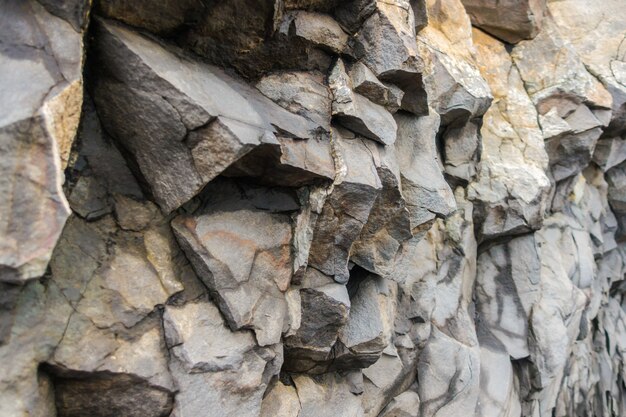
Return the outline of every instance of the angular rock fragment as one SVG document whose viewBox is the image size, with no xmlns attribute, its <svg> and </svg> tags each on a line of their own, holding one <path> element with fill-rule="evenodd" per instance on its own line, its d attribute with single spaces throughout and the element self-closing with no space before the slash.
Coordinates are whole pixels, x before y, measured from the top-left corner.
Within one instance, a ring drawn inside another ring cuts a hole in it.
<svg viewBox="0 0 626 417">
<path fill-rule="evenodd" d="M 441 125 L 446 126 L 454 123 L 460 125 L 472 118 L 482 116 L 489 107 L 492 99 L 489 87 L 481 75 L 472 56 L 473 49 L 471 26 L 469 20 L 463 11 L 463 6 L 459 0 L 447 0 L 443 1 L 427 1 L 429 20 L 428 25 L 417 35 L 417 39 L 427 53 L 433 69 L 424 75 L 424 82 L 428 94 L 429 104 L 441 117 Z"/>
<path fill-rule="evenodd" d="M 595 148 L 593 156 L 593 161 L 601 167 L 604 172 L 626 160 L 626 140 L 618 137 L 616 138 L 608 138 L 599 140 Z"/>
<path fill-rule="evenodd" d="M 179 56 L 154 41 L 115 24 L 99 21 L 97 40 L 98 60 L 106 69 L 95 85 L 95 100 L 105 128 L 117 138 L 131 156 L 148 190 L 164 212 L 170 212 L 197 194 L 207 183 L 248 152 L 262 143 L 276 143 L 274 133 L 278 131 L 304 139 L 311 136 L 312 123 L 285 110 L 249 87 L 225 75 L 222 71 Z M 178 71 L 185 71 L 185 77 L 177 76 Z"/>
<path fill-rule="evenodd" d="M 335 366 L 341 369 L 365 368 L 377 361 L 381 354 L 391 341 L 395 309 L 394 301 L 396 297 L 395 282 L 379 277 L 370 275 L 363 278 L 359 276 L 350 279 L 357 282 L 349 282 L 349 291 L 353 292 L 350 301 L 350 312 L 346 324 L 340 329 L 338 340 L 341 346 L 335 350 Z"/>
<path fill-rule="evenodd" d="M 343 61 L 339 59 L 333 68 L 329 76 L 329 85 L 333 95 L 332 114 L 340 123 L 349 129 L 370 139 L 378 141 L 386 145 L 392 145 L 396 139 L 396 124 L 391 114 L 381 106 L 352 91 L 352 83 L 347 73 Z"/>
<path fill-rule="evenodd" d="M 481 241 L 505 235 L 516 234 L 540 228 L 544 213 L 547 207 L 547 200 L 550 183 L 546 174 L 548 159 L 544 149 L 542 134 L 537 122 L 537 114 L 526 92 L 521 78 L 503 44 L 478 30 L 474 30 L 473 35 L 477 53 L 476 58 L 482 74 L 488 83 L 494 96 L 494 102 L 484 116 L 481 130 L 482 142 L 481 160 L 477 177 L 468 187 L 468 198 L 475 203 L 475 217 L 478 228 L 477 239 Z"/>
<path fill-rule="evenodd" d="M 180 417 L 198 416 L 210 409 L 213 416 L 223 417 L 237 415 L 248 417 L 258 416 L 261 409 L 261 401 L 270 378 L 279 371 L 282 361 L 282 353 L 279 347 L 267 348 L 258 347 L 251 332 L 243 330 L 232 332 L 224 322 L 217 307 L 205 299 L 179 307 L 167 306 L 164 315 L 164 326 L 167 343 L 173 357 L 170 363 L 170 368 L 179 390 L 173 412 Z"/>
<path fill-rule="evenodd" d="M 287 309 L 284 293 L 289 287 L 292 271 L 292 261 L 291 246 L 292 230 L 289 216 L 281 213 L 295 210 L 298 206 L 289 196 L 278 193 L 274 195 L 266 189 L 260 189 L 257 200 L 254 195 L 243 199 L 239 198 L 236 184 L 225 182 L 210 186 L 207 191 L 208 201 L 192 214 L 177 216 L 171 224 L 181 245 L 199 276 L 216 296 L 222 313 L 233 330 L 244 328 L 253 329 L 261 346 L 273 345 L 279 342 L 284 327 Z"/>
<path fill-rule="evenodd" d="M 290 112 L 298 114 L 315 123 L 326 132 L 330 132 L 330 125 L 332 96 L 324 81 L 322 74 L 305 72 L 283 72 L 268 75 L 260 79 L 256 86 L 262 93 Z"/>
<path fill-rule="evenodd" d="M 337 175 L 314 226 L 312 242 L 309 254 L 309 265 L 330 276 L 340 283 L 346 283 L 349 277 L 348 262 L 353 244 L 358 239 L 362 229 L 366 223 L 381 189 L 381 185 L 371 153 L 366 145 L 366 139 L 344 139 L 338 129 L 333 129 L 333 150 Z"/>
<path fill-rule="evenodd" d="M 386 107 L 390 112 L 395 113 L 401 106 L 401 102 L 404 92 L 397 87 L 391 84 L 385 84 L 379 81 L 370 69 L 362 63 L 357 62 L 349 69 L 349 75 L 354 91 L 362 95 L 375 103 Z"/>
<path fill-rule="evenodd" d="M 526 0 L 520 1 L 508 0 L 501 2 L 490 0 L 462 0 L 466 10 L 474 25 L 479 27 L 492 35 L 508 43 L 514 44 L 524 39 L 531 39 L 535 37 L 541 29 L 543 20 L 546 13 L 546 0 Z"/>
<path fill-rule="evenodd" d="M 309 267 L 304 276 L 299 288 L 301 323 L 299 328 L 295 333 L 285 339 L 285 370 L 300 372 L 326 372 L 333 359 L 331 355 L 332 349 L 336 342 L 341 328 L 347 321 L 350 308 L 350 300 L 345 286 L 334 282 L 331 278 Z"/>
<path fill-rule="evenodd" d="M 598 80 L 589 73 L 571 45 L 564 41 L 551 21 L 533 41 L 523 41 L 513 49 L 512 56 L 529 95 L 537 109 L 553 176 L 556 182 L 578 173 L 590 162 L 597 140 L 602 132 L 601 128 L 607 125 L 606 113 L 610 110 L 612 103 L 611 96 Z M 550 71 L 542 70 L 550 67 Z"/>
<path fill-rule="evenodd" d="M 398 157 L 401 177 L 402 189 L 410 215 L 411 228 L 414 229 L 438 216 L 446 217 L 456 209 L 453 193 L 445 180 L 438 162 L 435 144 L 435 136 L 439 126 L 440 117 L 435 113 L 428 116 L 418 117 L 404 113 L 396 113 L 395 118 L 398 125 L 398 138 L 395 146 Z"/>
<path fill-rule="evenodd" d="M 327 49 L 331 52 L 337 54 L 346 53 L 348 48 L 348 36 L 333 18 L 325 14 L 309 12 L 299 11 L 288 15 L 286 19 L 291 22 L 289 31 L 291 35 L 302 39 L 322 49 Z"/>
<path fill-rule="evenodd" d="M 589 72 L 599 79 L 611 95 L 613 99 L 611 121 L 605 133 L 608 137 L 618 135 L 626 130 L 626 61 L 623 51 L 623 36 L 626 29 L 626 11 L 619 1 L 596 2 L 590 3 L 580 0 L 568 0 L 564 1 L 548 1 L 548 8 L 561 36 L 566 40 L 570 42 Z"/>
<path fill-rule="evenodd" d="M 3 46 L 0 55 L 0 70 L 2 74 L 0 108 L 0 189 L 4 197 L 0 203 L 0 281 L 17 283 L 43 275 L 55 244 L 70 213 L 68 204 L 61 188 L 64 179 L 62 171 L 67 166 L 70 150 L 76 134 L 81 113 L 83 84 L 82 80 L 83 46 L 81 27 L 72 27 L 73 23 L 48 12 L 42 5 L 34 1 L 5 1 L 0 19 L 0 42 Z"/>
<path fill-rule="evenodd" d="M 413 236 L 407 204 L 402 193 L 401 176 L 395 148 L 377 145 L 368 147 L 375 157 L 376 169 L 383 188 L 376 200 L 359 238 L 352 247 L 350 259 L 354 263 L 371 272 L 387 277 L 391 275 L 395 266 L 396 256 L 402 244 Z"/>
<path fill-rule="evenodd" d="M 401 105 L 402 109 L 419 115 L 428 113 L 428 107 L 421 74 L 428 68 L 423 59 L 423 53 L 416 41 L 415 16 L 408 0 L 381 1 L 377 0 L 373 12 L 363 25 L 356 38 L 357 45 L 356 50 L 362 55 L 362 61 L 380 80 L 392 83 L 401 88 L 404 92 Z"/>
<path fill-rule="evenodd" d="M 363 417 L 363 412 L 360 397 L 351 392 L 349 383 L 338 375 L 333 373 L 328 373 L 322 376 L 314 377 L 299 375 L 294 377 L 294 381 L 300 402 L 301 406 L 300 417 Z M 324 397 L 325 401 L 324 407 L 320 407 L 319 399 Z"/>
</svg>

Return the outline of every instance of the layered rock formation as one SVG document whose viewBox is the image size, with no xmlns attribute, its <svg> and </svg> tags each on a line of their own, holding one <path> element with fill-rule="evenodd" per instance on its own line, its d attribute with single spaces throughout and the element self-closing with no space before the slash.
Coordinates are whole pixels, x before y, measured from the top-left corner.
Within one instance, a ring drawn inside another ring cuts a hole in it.
<svg viewBox="0 0 626 417">
<path fill-rule="evenodd" d="M 2 0 L 0 19 L 0 199 L 0 417 L 166 417 L 476 417 L 626 416 L 626 234 L 626 5 L 623 0 L 592 2 L 580 0 L 276 0 L 242 1 Z"/>
</svg>

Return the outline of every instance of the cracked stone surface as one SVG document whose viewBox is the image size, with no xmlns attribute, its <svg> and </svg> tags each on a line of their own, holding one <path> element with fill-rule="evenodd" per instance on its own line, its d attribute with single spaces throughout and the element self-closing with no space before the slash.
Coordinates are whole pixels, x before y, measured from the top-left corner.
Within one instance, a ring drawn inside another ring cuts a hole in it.
<svg viewBox="0 0 626 417">
<path fill-rule="evenodd" d="M 120 0 L 0 0 L 0 192 L 0 370 L 0 417 L 327 417 L 553 417 L 626 415 L 626 245 L 625 7 L 622 0 L 591 2 L 580 0 L 314 0 L 144 1 L 136 4 Z"/>
</svg>

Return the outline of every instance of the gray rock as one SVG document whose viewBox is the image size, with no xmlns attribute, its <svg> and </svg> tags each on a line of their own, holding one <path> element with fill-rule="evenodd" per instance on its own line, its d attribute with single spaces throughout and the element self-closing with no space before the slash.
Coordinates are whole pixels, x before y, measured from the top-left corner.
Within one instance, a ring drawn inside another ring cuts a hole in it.
<svg viewBox="0 0 626 417">
<path fill-rule="evenodd" d="M 298 375 L 293 378 L 301 405 L 300 417 L 363 417 L 363 412 L 360 397 L 350 392 L 349 384 L 338 375 L 333 373 L 327 373 L 322 376 L 316 377 L 311 377 L 303 375 Z M 324 407 L 320 407 L 319 398 L 324 398 L 325 402 Z"/>
<path fill-rule="evenodd" d="M 395 397 L 383 410 L 380 415 L 382 417 L 417 417 L 419 412 L 420 402 L 418 394 L 413 391 L 406 391 Z"/>
<path fill-rule="evenodd" d="M 334 282 L 331 278 L 309 267 L 304 275 L 302 283 L 299 287 L 299 297 L 301 301 L 300 312 L 301 316 L 299 329 L 292 335 L 285 338 L 285 369 L 290 371 L 322 373 L 327 371 L 332 359 L 331 353 L 339 335 L 339 331 L 348 319 L 348 315 L 350 308 L 350 300 L 345 286 Z"/>
<path fill-rule="evenodd" d="M 151 194 L 164 212 L 170 212 L 193 197 L 210 181 L 238 159 L 263 142 L 275 142 L 274 132 L 278 129 L 300 138 L 310 137 L 309 130 L 313 128 L 312 123 L 301 117 L 291 114 L 256 91 L 232 79 L 219 70 L 179 56 L 154 41 L 114 24 L 99 21 L 97 51 L 100 62 L 106 62 L 106 76 L 97 80 L 95 99 L 105 127 L 117 138 L 132 157 Z M 187 75 L 183 78 L 174 75 L 184 67 Z M 158 88 L 160 93 L 156 94 L 153 88 Z"/>
<path fill-rule="evenodd" d="M 435 142 L 435 136 L 439 126 L 440 117 L 435 113 L 428 116 L 417 117 L 412 115 L 396 113 L 395 117 L 398 127 L 398 138 L 395 146 L 400 168 L 402 189 L 410 215 L 411 227 L 413 229 L 433 219 L 437 216 L 449 216 L 456 208 L 452 191 L 444 179 L 438 160 Z"/>
<path fill-rule="evenodd" d="M 568 0 L 563 2 L 549 1 L 548 8 L 561 34 L 573 47 L 590 72 L 601 81 L 612 97 L 612 110 L 611 121 L 606 131 L 607 136 L 614 136 L 624 132 L 626 119 L 626 89 L 625 84 L 626 76 L 624 55 L 620 51 L 622 47 L 623 34 L 626 29 L 626 14 L 619 1 L 589 4 L 580 0 Z"/>
<path fill-rule="evenodd" d="M 0 164 L 0 189 L 5 196 L 0 203 L 0 233 L 3 237 L 0 246 L 0 281 L 16 283 L 39 277 L 44 274 L 54 246 L 70 213 L 67 201 L 61 187 L 64 180 L 63 170 L 67 166 L 70 150 L 76 134 L 81 113 L 83 84 L 82 79 L 83 49 L 82 33 L 69 22 L 49 12 L 36 1 L 4 1 L 0 25 L 0 40 L 3 45 L 0 57 L 0 66 L 2 74 L 0 108 L 0 151 L 3 155 Z"/>
<path fill-rule="evenodd" d="M 461 0 L 473 24 L 505 42 L 514 44 L 524 39 L 531 39 L 535 37 L 541 29 L 544 17 L 546 13 L 546 0 L 526 0 L 519 2 L 509 0 L 504 2 L 494 2 L 490 0 Z"/>
<path fill-rule="evenodd" d="M 423 59 L 424 54 L 416 40 L 415 18 L 408 0 L 394 0 L 392 1 L 375 1 L 375 10 L 365 22 L 356 37 L 357 46 L 356 50 L 362 53 L 362 62 L 381 80 L 390 82 L 401 88 L 404 92 L 401 109 L 418 114 L 428 114 L 426 95 L 421 74 L 425 71 L 426 65 Z"/>
<path fill-rule="evenodd" d="M 386 145 L 392 145 L 396 139 L 396 124 L 391 114 L 381 106 L 352 91 L 352 82 L 347 73 L 343 61 L 339 59 L 333 68 L 329 76 L 329 85 L 333 95 L 332 114 L 340 123 L 349 129 L 370 139 L 378 141 Z"/>
<path fill-rule="evenodd" d="M 129 25 L 162 35 L 170 35 L 182 29 L 186 26 L 197 22 L 198 16 L 205 12 L 205 6 L 201 0 L 182 0 L 184 1 L 169 0 L 164 2 L 160 1 L 147 1 L 137 5 L 133 5 L 123 0 L 100 0 L 96 2 L 96 12 L 103 16 L 121 21 Z"/>
<path fill-rule="evenodd" d="M 593 161 L 601 167 L 604 172 L 608 171 L 608 170 L 626 160 L 626 141 L 619 137 L 617 138 L 610 138 L 599 140 L 596 145 L 593 156 Z"/>
<path fill-rule="evenodd" d="M 167 343 L 173 357 L 170 363 L 171 372 L 179 390 L 173 413 L 179 417 L 195 416 L 210 410 L 213 416 L 258 416 L 261 410 L 261 401 L 270 378 L 279 371 L 282 361 L 282 350 L 278 347 L 259 348 L 256 344 L 252 333 L 244 330 L 232 332 L 225 324 L 217 307 L 205 300 L 178 307 L 168 306 L 164 314 L 164 324 Z"/>
<path fill-rule="evenodd" d="M 512 239 L 507 243 L 494 246 L 479 255 L 477 262 L 476 295 L 476 310 L 482 325 L 492 336 L 509 356 L 514 359 L 519 359 L 529 356 L 529 319 L 534 305 L 540 297 L 540 284 L 541 264 L 534 235 L 530 234 Z"/>
<path fill-rule="evenodd" d="M 371 153 L 366 145 L 366 139 L 344 139 L 338 129 L 333 129 L 334 152 L 337 175 L 315 224 L 312 243 L 308 261 L 309 265 L 334 278 L 337 282 L 346 283 L 349 277 L 348 262 L 352 246 L 359 236 L 368 218 L 382 187 L 376 171 L 376 166 Z"/>
<path fill-rule="evenodd" d="M 507 235 L 523 233 L 540 228 L 547 205 L 550 182 L 546 174 L 548 159 L 544 147 L 541 131 L 537 122 L 537 114 L 526 92 L 521 78 L 503 44 L 475 29 L 473 33 L 477 52 L 476 57 L 479 66 L 492 91 L 494 102 L 484 116 L 481 129 L 482 145 L 481 159 L 477 177 L 468 187 L 468 198 L 475 203 L 475 217 L 478 229 L 477 239 L 481 241 Z"/>
<path fill-rule="evenodd" d="M 331 108 L 332 96 L 324 81 L 322 74 L 303 72 L 286 72 L 267 75 L 255 85 L 262 93 L 290 112 L 298 114 L 315 123 L 326 132 L 330 131 Z"/>
<path fill-rule="evenodd" d="M 284 293 L 289 287 L 292 271 L 291 239 L 292 235 L 290 220 L 286 214 L 269 213 L 254 206 L 254 200 L 238 200 L 236 195 L 230 194 L 234 199 L 214 203 L 208 202 L 193 214 L 177 216 L 171 223 L 178 240 L 200 278 L 216 296 L 219 306 L 229 325 L 234 330 L 245 328 L 253 329 L 260 345 L 265 346 L 279 343 L 284 326 L 287 309 Z M 233 188 L 227 184 L 225 188 L 213 187 L 208 190 L 209 195 L 219 195 L 228 196 Z M 265 198 L 272 203 L 272 194 L 266 194 Z"/>
</svg>

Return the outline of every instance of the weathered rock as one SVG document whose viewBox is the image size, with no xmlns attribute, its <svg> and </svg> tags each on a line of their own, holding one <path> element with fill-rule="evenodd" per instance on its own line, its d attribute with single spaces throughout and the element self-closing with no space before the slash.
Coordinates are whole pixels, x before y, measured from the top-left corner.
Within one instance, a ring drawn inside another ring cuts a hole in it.
<svg viewBox="0 0 626 417">
<path fill-rule="evenodd" d="M 543 31 L 533 40 L 522 42 L 513 49 L 512 57 L 528 92 L 537 109 L 553 176 L 556 182 L 581 171 L 590 161 L 602 127 L 607 125 L 606 113 L 611 107 L 612 101 L 611 96 L 598 80 L 589 73 L 571 45 L 564 41 L 550 20 Z M 550 67 L 551 71 L 539 71 L 536 69 Z"/>
<path fill-rule="evenodd" d="M 324 81 L 324 77 L 320 74 L 304 72 L 284 72 L 265 76 L 256 84 L 256 88 L 279 105 L 293 113 L 298 114 L 308 119 L 324 130 L 330 132 L 330 126 L 332 96 Z"/>
<path fill-rule="evenodd" d="M 365 21 L 356 38 L 357 44 L 357 54 L 363 55 L 362 60 L 380 80 L 390 82 L 401 88 L 404 92 L 401 105 L 402 109 L 418 114 L 426 114 L 428 110 L 426 97 L 421 73 L 427 70 L 420 47 L 416 42 L 415 18 L 408 0 L 395 0 L 391 1 L 376 1 L 374 11 L 369 18 Z"/>
<path fill-rule="evenodd" d="M 179 390 L 174 410 L 175 415 L 180 417 L 195 416 L 210 410 L 213 415 L 220 416 L 238 415 L 251 417 L 260 415 L 261 401 L 270 377 L 277 373 L 282 363 L 281 349 L 259 348 L 256 344 L 252 333 L 244 330 L 232 332 L 225 324 L 217 307 L 205 300 L 178 307 L 168 306 L 164 314 L 164 325 L 167 343 L 173 357 L 170 368 Z"/>
<path fill-rule="evenodd" d="M 147 1 L 140 4 L 132 4 L 122 0 L 98 0 L 96 3 L 96 12 L 106 17 L 118 20 L 135 27 L 143 29 L 157 34 L 166 35 L 171 35 L 191 24 L 197 23 L 198 17 L 202 15 L 206 7 L 201 0 L 185 0 L 181 1 L 173 0 L 169 0 L 165 2 L 159 1 Z"/>
<path fill-rule="evenodd" d="M 367 147 L 374 156 L 378 176 L 381 180 L 383 189 L 377 198 L 359 238 L 351 249 L 351 261 L 371 272 L 387 277 L 391 275 L 394 268 L 397 254 L 402 244 L 413 236 L 407 205 L 402 193 L 401 178 L 395 148 L 376 145 Z"/>
<path fill-rule="evenodd" d="M 296 37 L 301 38 L 322 49 L 328 49 L 331 53 L 340 54 L 348 52 L 348 36 L 334 19 L 324 14 L 300 11 L 294 12 L 285 18 L 291 22 L 289 32 Z"/>
<path fill-rule="evenodd" d="M 2 73 L 0 109 L 0 151 L 2 155 L 0 166 L 0 189 L 4 195 L 0 207 L 0 228 L 2 237 L 0 245 L 0 281 L 17 283 L 43 275 L 55 244 L 70 213 L 68 204 L 61 188 L 64 178 L 62 172 L 67 165 L 70 151 L 78 127 L 82 103 L 82 83 L 83 45 L 80 27 L 74 28 L 70 22 L 49 12 L 37 2 L 4 1 L 1 21 L 0 41 L 3 45 L 0 60 L 0 69 Z"/>
<path fill-rule="evenodd" d="M 402 189 L 410 215 L 411 228 L 414 229 L 432 220 L 437 216 L 446 216 L 452 213 L 456 207 L 452 191 L 443 178 L 442 170 L 439 164 L 435 142 L 435 136 L 439 126 L 440 117 L 435 113 L 428 116 L 418 117 L 404 113 L 394 115 L 398 126 L 398 138 L 395 146 L 400 168 Z"/>
<path fill-rule="evenodd" d="M 301 375 L 293 377 L 301 406 L 300 417 L 363 417 L 363 412 L 360 397 L 352 393 L 348 383 L 334 373 L 328 373 L 321 376 L 312 377 Z M 319 398 L 325 398 L 325 406 L 321 408 L 319 402 Z"/>
<path fill-rule="evenodd" d="M 477 262 L 476 295 L 476 309 L 482 325 L 496 342 L 490 342 L 501 346 L 512 359 L 521 359 L 529 356 L 529 319 L 534 305 L 540 297 L 541 262 L 538 253 L 538 249 L 534 235 L 530 234 L 515 238 L 505 244 L 497 245 L 479 255 Z"/>
<path fill-rule="evenodd" d="M 392 145 L 396 139 L 396 124 L 391 114 L 381 106 L 352 91 L 352 83 L 347 73 L 343 61 L 339 59 L 333 68 L 329 76 L 329 85 L 333 95 L 332 114 L 340 123 L 349 129 L 370 139 L 378 141 L 386 145 Z"/>
<path fill-rule="evenodd" d="M 623 54 L 623 35 L 626 30 L 626 12 L 619 1 L 611 1 L 589 4 L 580 0 L 567 0 L 565 1 L 548 1 L 548 7 L 562 37 L 571 43 L 590 73 L 599 79 L 611 95 L 613 99 L 611 122 L 606 131 L 609 136 L 618 134 L 626 129 L 626 66 Z"/>
<path fill-rule="evenodd" d="M 477 239 L 481 241 L 512 234 L 522 233 L 540 228 L 546 207 L 550 183 L 546 175 L 548 159 L 544 149 L 542 136 L 537 121 L 537 114 L 525 90 L 524 85 L 503 44 L 475 29 L 473 33 L 477 52 L 476 58 L 482 74 L 488 82 L 494 97 L 493 103 L 484 116 L 481 130 L 482 142 L 481 160 L 477 179 L 468 186 L 468 198 L 475 203 L 476 222 L 478 227 Z"/>
<path fill-rule="evenodd" d="M 413 391 L 408 390 L 394 398 L 383 410 L 380 417 L 418 417 L 420 402 L 418 394 Z"/>
<path fill-rule="evenodd" d="M 530 39 L 535 37 L 541 29 L 543 20 L 546 13 L 546 0 L 524 0 L 520 2 L 511 0 L 501 2 L 490 0 L 462 0 L 464 6 L 473 24 L 505 42 L 514 44 L 524 39 Z"/>
<path fill-rule="evenodd" d="M 593 156 L 593 161 L 601 167 L 603 171 L 606 171 L 626 160 L 626 140 L 619 138 L 608 138 L 597 141 Z"/>
<path fill-rule="evenodd" d="M 351 249 L 354 243 L 358 238 L 368 218 L 382 187 L 372 155 L 366 144 L 367 139 L 344 139 L 338 129 L 333 129 L 336 177 L 315 224 L 313 238 L 308 261 L 309 265 L 334 278 L 337 282 L 344 283 L 349 279 L 348 264 Z"/>
<path fill-rule="evenodd" d="M 350 300 L 345 286 L 336 283 L 330 278 L 310 267 L 305 274 L 299 290 L 301 322 L 299 329 L 292 335 L 285 339 L 285 369 L 297 372 L 326 372 L 333 359 L 331 355 L 332 349 L 336 342 L 341 328 L 347 321 L 350 308 Z"/>
<path fill-rule="evenodd" d="M 197 194 L 205 185 L 238 159 L 263 142 L 276 142 L 274 132 L 278 129 L 299 138 L 311 137 L 308 130 L 312 128 L 312 123 L 301 117 L 289 113 L 256 91 L 232 79 L 216 68 L 206 66 L 177 55 L 155 42 L 112 23 L 98 21 L 98 60 L 106 66 L 105 76 L 97 80 L 95 88 L 95 101 L 106 129 L 116 137 L 130 154 L 149 191 L 164 212 L 170 212 Z M 175 75 L 183 67 L 186 75 L 183 79 Z M 158 94 L 153 91 L 155 87 L 159 89 Z"/>
<path fill-rule="evenodd" d="M 471 26 L 468 18 L 463 12 L 463 6 L 459 0 L 447 0 L 445 1 L 427 1 L 429 17 L 428 25 L 418 33 L 417 39 L 427 53 L 432 67 L 431 71 L 425 74 L 424 81 L 428 94 L 429 104 L 441 117 L 441 124 L 445 126 L 453 123 L 462 124 L 471 118 L 482 116 L 489 107 L 492 99 L 489 87 L 481 75 L 471 55 L 473 50 Z"/>
<path fill-rule="evenodd" d="M 359 276 L 351 278 L 352 281 L 348 283 L 351 294 L 349 315 L 345 326 L 340 330 L 338 340 L 341 345 L 341 349 L 336 349 L 335 366 L 348 369 L 365 368 L 377 361 L 381 354 L 391 341 L 395 310 L 394 301 L 396 297 L 395 282 L 371 275 L 364 278 Z"/>
<path fill-rule="evenodd" d="M 454 416 L 473 413 L 477 403 L 479 388 L 479 352 L 478 345 L 468 346 L 453 339 L 436 329 L 433 329 L 430 340 L 421 354 L 418 365 L 418 381 L 431 381 L 431 384 L 418 384 L 418 391 L 420 402 L 420 416 Z"/>
<path fill-rule="evenodd" d="M 272 387 L 268 388 L 268 391 L 263 399 L 260 415 L 262 417 L 298 417 L 301 407 L 298 395 L 295 387 L 283 384 L 280 380 Z"/>
<path fill-rule="evenodd" d="M 216 296 L 221 310 L 232 329 L 250 328 L 254 330 L 260 346 L 274 345 L 280 341 L 287 309 L 284 293 L 289 286 L 292 272 L 292 263 L 290 246 L 292 234 L 289 216 L 276 212 L 293 210 L 298 207 L 286 197 L 286 201 L 272 198 L 271 193 L 259 194 L 260 201 L 270 205 L 270 213 L 257 206 L 254 199 L 237 201 L 236 186 L 227 182 L 221 189 L 219 184 L 208 189 L 206 195 L 232 193 L 231 201 L 220 201 L 210 200 L 193 214 L 178 216 L 171 224 L 181 245 L 201 279 Z"/>
</svg>

